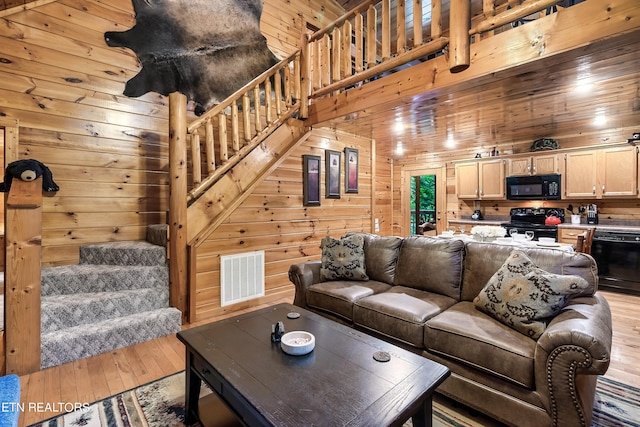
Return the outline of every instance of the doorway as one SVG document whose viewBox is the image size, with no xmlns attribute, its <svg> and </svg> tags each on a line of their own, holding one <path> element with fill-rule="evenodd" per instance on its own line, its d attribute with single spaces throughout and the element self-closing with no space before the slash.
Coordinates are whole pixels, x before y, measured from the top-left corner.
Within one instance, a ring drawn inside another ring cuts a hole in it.
<svg viewBox="0 0 640 427">
<path fill-rule="evenodd" d="M 403 171 L 403 195 L 402 199 L 403 213 L 403 234 L 439 234 L 443 229 L 442 213 L 446 211 L 446 184 L 444 167 Z"/>
</svg>

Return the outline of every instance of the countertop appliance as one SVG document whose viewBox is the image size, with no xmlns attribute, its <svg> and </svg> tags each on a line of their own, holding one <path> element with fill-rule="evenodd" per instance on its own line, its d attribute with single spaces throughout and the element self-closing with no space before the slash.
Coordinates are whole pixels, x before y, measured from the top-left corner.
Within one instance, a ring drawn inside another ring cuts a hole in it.
<svg viewBox="0 0 640 427">
<path fill-rule="evenodd" d="M 506 178 L 507 199 L 512 200 L 559 200 L 561 197 L 561 175 L 557 174 L 549 174 L 545 175 L 521 176 L 511 176 Z"/>
<path fill-rule="evenodd" d="M 629 230 L 596 229 L 593 239 L 591 254 L 596 261 L 598 267 L 599 281 L 599 287 L 609 290 L 635 294 L 640 294 L 640 232 L 628 231 Z"/>
<path fill-rule="evenodd" d="M 546 218 L 552 216 L 560 218 L 560 223 L 564 222 L 564 209 L 560 208 L 543 208 L 525 207 L 523 208 L 512 208 L 510 211 L 510 222 L 501 224 L 502 227 L 506 228 L 508 232 L 512 229 L 516 229 L 519 233 L 523 233 L 528 230 L 534 231 L 534 240 L 538 240 L 539 237 L 549 237 L 557 240 L 558 236 L 558 229 L 557 225 L 545 225 Z"/>
</svg>

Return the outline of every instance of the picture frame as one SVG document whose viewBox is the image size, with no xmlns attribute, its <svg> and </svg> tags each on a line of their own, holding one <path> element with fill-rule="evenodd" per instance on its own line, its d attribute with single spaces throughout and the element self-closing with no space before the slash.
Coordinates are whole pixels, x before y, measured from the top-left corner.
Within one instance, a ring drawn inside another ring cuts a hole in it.
<svg viewBox="0 0 640 427">
<path fill-rule="evenodd" d="M 353 148 L 346 147 L 344 150 L 345 154 L 345 193 L 358 193 L 358 165 L 359 161 L 358 154 L 358 150 Z"/>
<path fill-rule="evenodd" d="M 321 157 L 316 155 L 303 155 L 303 206 L 320 206 L 321 203 L 320 198 L 320 186 L 321 164 Z"/>
<path fill-rule="evenodd" d="M 332 150 L 325 150 L 325 198 L 339 199 L 341 196 L 341 184 L 340 180 L 342 167 L 341 164 L 341 152 Z"/>
</svg>

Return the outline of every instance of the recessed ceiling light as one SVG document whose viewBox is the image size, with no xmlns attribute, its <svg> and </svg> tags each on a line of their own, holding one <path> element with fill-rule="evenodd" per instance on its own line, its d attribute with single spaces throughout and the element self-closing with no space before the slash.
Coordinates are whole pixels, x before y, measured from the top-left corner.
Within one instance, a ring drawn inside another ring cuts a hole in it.
<svg viewBox="0 0 640 427">
<path fill-rule="evenodd" d="M 594 120 L 593 124 L 596 126 L 602 126 L 606 124 L 607 120 L 605 115 L 603 114 L 605 113 L 597 113 Z"/>
</svg>

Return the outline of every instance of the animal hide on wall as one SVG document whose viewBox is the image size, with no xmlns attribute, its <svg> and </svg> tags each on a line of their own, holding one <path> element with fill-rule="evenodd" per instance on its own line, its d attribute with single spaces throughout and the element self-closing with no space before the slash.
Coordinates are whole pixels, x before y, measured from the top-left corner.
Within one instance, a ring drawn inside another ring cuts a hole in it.
<svg viewBox="0 0 640 427">
<path fill-rule="evenodd" d="M 262 0 L 132 0 L 136 18 L 136 25 L 125 32 L 105 32 L 105 40 L 109 46 L 130 48 L 135 52 L 141 63 L 143 69 L 127 82 L 124 92 L 125 96 L 136 97 L 154 91 L 166 96 L 173 92 L 180 92 L 196 103 L 194 112 L 198 115 L 235 92 L 254 78 L 279 61 L 268 48 L 265 37 L 260 33 L 260 19 L 262 11 Z"/>
</svg>

